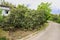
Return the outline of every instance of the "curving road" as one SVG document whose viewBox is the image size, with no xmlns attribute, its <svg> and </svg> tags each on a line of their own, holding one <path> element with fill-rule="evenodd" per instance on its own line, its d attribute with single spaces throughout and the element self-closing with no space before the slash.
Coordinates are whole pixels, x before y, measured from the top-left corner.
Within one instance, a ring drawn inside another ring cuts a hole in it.
<svg viewBox="0 0 60 40">
<path fill-rule="evenodd" d="M 60 40 L 60 24 L 52 22 L 49 22 L 49 27 L 41 32 L 39 32 L 39 33 L 35 35 L 30 37 L 31 38 L 24 39 L 27 40 Z"/>
</svg>

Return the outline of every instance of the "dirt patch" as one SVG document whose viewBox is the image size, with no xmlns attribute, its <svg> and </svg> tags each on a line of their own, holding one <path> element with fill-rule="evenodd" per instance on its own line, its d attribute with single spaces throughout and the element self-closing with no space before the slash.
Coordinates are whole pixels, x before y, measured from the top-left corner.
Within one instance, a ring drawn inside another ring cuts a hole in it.
<svg viewBox="0 0 60 40">
<path fill-rule="evenodd" d="M 15 38 L 19 38 L 19 39 L 28 35 L 34 32 L 32 31 L 24 31 L 18 30 L 14 32 L 13 35 Z"/>
<path fill-rule="evenodd" d="M 14 39 L 19 39 L 24 37 L 34 32 L 35 31 L 27 31 L 17 30 L 14 32 L 5 31 L 0 28 L 0 37 L 5 37 L 9 39 L 13 39 L 16 40 Z"/>
<path fill-rule="evenodd" d="M 8 31 L 5 31 L 0 28 L 0 37 L 7 37 L 8 35 Z"/>
</svg>

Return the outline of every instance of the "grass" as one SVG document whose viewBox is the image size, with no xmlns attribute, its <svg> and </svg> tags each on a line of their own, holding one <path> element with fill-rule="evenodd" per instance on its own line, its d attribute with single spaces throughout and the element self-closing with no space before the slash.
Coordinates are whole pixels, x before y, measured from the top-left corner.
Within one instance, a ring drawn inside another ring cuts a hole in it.
<svg viewBox="0 0 60 40">
<path fill-rule="evenodd" d="M 17 30 L 10 35 L 12 38 L 11 39 L 17 40 L 15 39 L 20 39 L 29 35 L 33 33 L 35 31 L 27 31 Z"/>
<path fill-rule="evenodd" d="M 3 30 L 0 28 L 0 37 L 3 37 L 8 35 L 8 32 Z"/>
<path fill-rule="evenodd" d="M 42 28 L 40 28 L 36 31 L 35 32 L 37 33 L 33 34 L 34 35 L 47 28 L 49 24 L 47 23 L 45 23 L 45 24 L 40 27 Z"/>
<path fill-rule="evenodd" d="M 45 23 L 45 24 L 41 26 L 40 30 L 42 30 L 46 28 L 46 26 L 47 28 L 49 24 L 47 23 Z"/>
<path fill-rule="evenodd" d="M 5 37 L 1 37 L 0 40 L 7 40 Z"/>
<path fill-rule="evenodd" d="M 6 39 L 8 36 L 8 32 L 3 30 L 0 28 L 0 40 L 8 40 Z"/>
<path fill-rule="evenodd" d="M 10 37 L 15 39 L 19 39 L 31 34 L 38 31 L 42 31 L 44 29 L 48 26 L 48 23 L 46 23 L 42 26 L 40 26 L 42 27 L 37 30 L 29 31 L 25 31 L 19 30 L 19 29 L 14 32 L 11 32 L 11 36 L 10 34 L 9 36 L 10 33 L 7 31 L 5 31 L 0 28 L 0 38 L 3 37 L 9 38 Z M 36 32 L 36 34 L 37 34 L 37 33 Z M 34 35 L 35 35 L 35 34 L 34 33 Z"/>
<path fill-rule="evenodd" d="M 11 32 L 11 35 L 8 31 L 4 31 L 4 30 L 0 28 L 0 40 L 5 40 L 5 38 L 10 38 L 8 39 L 12 38 L 16 39 L 20 38 L 19 39 L 28 35 L 34 32 L 35 31 L 28 31 L 16 30 L 15 32 Z M 9 34 L 10 34 L 10 35 L 9 36 Z"/>
</svg>

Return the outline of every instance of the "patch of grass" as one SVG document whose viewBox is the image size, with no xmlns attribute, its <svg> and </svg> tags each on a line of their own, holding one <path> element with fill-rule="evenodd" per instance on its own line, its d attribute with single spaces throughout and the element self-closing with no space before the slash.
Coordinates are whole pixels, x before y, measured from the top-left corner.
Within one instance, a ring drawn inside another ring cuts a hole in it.
<svg viewBox="0 0 60 40">
<path fill-rule="evenodd" d="M 25 31 L 23 29 L 23 31 L 18 29 L 17 31 L 16 29 L 15 33 L 14 31 L 11 36 L 14 38 L 18 38 L 19 39 L 29 35 L 38 31 L 40 31 L 44 29 L 48 26 L 48 23 L 45 23 L 45 24 L 41 26 L 42 27 L 36 30 L 35 30 L 27 31 L 29 30 Z"/>
<path fill-rule="evenodd" d="M 5 31 L 0 28 L 0 37 L 9 37 L 7 38 L 12 37 L 13 39 L 17 38 L 15 39 L 19 38 L 19 39 L 31 34 L 35 32 L 40 31 L 44 29 L 48 26 L 48 23 L 45 23 L 45 24 L 41 26 L 42 27 L 37 30 L 28 31 L 24 31 L 20 30 L 19 29 L 14 32 L 11 32 L 11 35 L 9 35 L 9 32 Z M 5 40 L 5 38 L 0 38 L 3 40 Z"/>
<path fill-rule="evenodd" d="M 9 40 L 5 38 L 7 37 L 1 37 L 0 40 Z"/>
<path fill-rule="evenodd" d="M 3 30 L 3 29 L 0 28 L 0 38 L 3 37 L 7 37 L 8 36 L 8 32 Z"/>
<path fill-rule="evenodd" d="M 47 26 L 48 28 L 48 25 L 50 24 L 46 23 L 42 25 L 40 29 L 40 30 L 44 30 Z"/>
<path fill-rule="evenodd" d="M 37 30 L 34 31 L 37 33 L 33 34 L 34 35 L 47 28 L 49 24 L 47 23 L 45 23 L 45 24 L 41 26 L 42 27 Z"/>
<path fill-rule="evenodd" d="M 26 31 L 18 30 L 16 31 L 12 34 L 13 38 L 18 38 L 19 39 L 24 37 L 28 35 L 33 33 L 35 31 Z"/>
</svg>

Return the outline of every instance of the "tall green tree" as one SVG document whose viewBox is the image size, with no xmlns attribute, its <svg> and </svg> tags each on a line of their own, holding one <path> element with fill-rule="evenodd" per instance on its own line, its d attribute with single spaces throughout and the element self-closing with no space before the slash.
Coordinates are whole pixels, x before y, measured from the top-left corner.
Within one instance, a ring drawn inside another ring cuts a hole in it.
<svg viewBox="0 0 60 40">
<path fill-rule="evenodd" d="M 47 23 L 47 21 L 49 17 L 49 15 L 51 11 L 48 4 L 46 3 L 42 3 L 42 4 L 38 6 L 37 10 L 33 10 L 29 9 L 25 6 L 23 5 L 19 5 L 15 8 L 12 8 L 10 12 L 10 14 L 7 18 L 7 22 L 6 20 L 4 26 L 7 26 L 7 28 L 12 28 L 10 27 L 15 28 L 19 28 L 25 30 L 31 30 L 40 28 L 42 24 L 43 25 L 46 21 Z M 44 7 L 44 5 L 45 5 L 45 6 Z"/>
<path fill-rule="evenodd" d="M 60 13 L 59 15 L 57 14 L 51 14 L 51 16 L 50 20 L 55 22 L 60 23 Z"/>
<path fill-rule="evenodd" d="M 47 20 L 48 20 L 50 16 L 51 10 L 50 6 L 51 4 L 47 2 L 48 3 L 43 3 L 43 2 L 38 6 L 37 11 L 43 12 L 41 13 L 44 14 L 46 19 Z"/>
<path fill-rule="evenodd" d="M 1 22 L 3 18 L 2 14 L 2 10 L 0 8 L 0 22 Z"/>
</svg>

